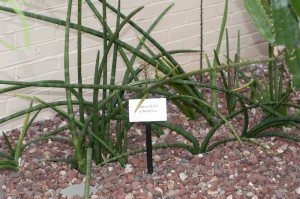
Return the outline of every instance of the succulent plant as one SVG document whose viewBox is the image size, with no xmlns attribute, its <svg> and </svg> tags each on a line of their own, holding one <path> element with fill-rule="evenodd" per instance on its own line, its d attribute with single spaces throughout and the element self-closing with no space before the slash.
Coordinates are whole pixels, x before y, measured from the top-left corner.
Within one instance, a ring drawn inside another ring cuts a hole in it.
<svg viewBox="0 0 300 199">
<path fill-rule="evenodd" d="M 300 26 L 299 22 L 300 12 L 300 0 L 244 0 L 245 6 L 248 12 L 252 18 L 257 29 L 260 34 L 273 46 L 283 50 L 283 55 L 289 72 L 291 76 L 292 82 L 293 87 L 300 91 Z"/>
</svg>

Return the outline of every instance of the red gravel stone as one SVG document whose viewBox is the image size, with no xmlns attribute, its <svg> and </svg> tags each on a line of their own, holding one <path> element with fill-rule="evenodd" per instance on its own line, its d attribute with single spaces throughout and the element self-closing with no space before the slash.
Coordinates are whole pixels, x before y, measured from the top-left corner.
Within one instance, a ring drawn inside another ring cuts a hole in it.
<svg viewBox="0 0 300 199">
<path fill-rule="evenodd" d="M 145 153 L 135 155 L 129 158 L 129 162 L 134 168 L 132 172 L 128 173 L 124 173 L 124 169 L 118 163 L 110 163 L 99 168 L 93 167 L 92 172 L 92 185 L 100 189 L 96 194 L 99 198 L 125 198 L 127 193 L 134 193 L 135 198 L 156 198 L 147 194 L 154 193 L 155 188 L 159 187 L 163 192 L 163 194 L 156 190 L 159 199 L 170 195 L 174 198 L 212 198 L 208 193 L 209 190 L 218 190 L 219 187 L 226 193 L 218 195 L 218 198 L 225 198 L 231 194 L 234 198 L 247 198 L 247 193 L 251 192 L 259 198 L 275 198 L 281 196 L 278 191 L 285 193 L 287 198 L 299 198 L 295 191 L 299 186 L 300 172 L 295 166 L 300 163 L 300 148 L 298 143 L 292 142 L 285 140 L 275 139 L 272 143 L 272 147 L 275 151 L 285 144 L 293 150 L 287 149 L 280 155 L 281 160 L 280 164 L 273 159 L 273 155 L 264 151 L 259 147 L 245 143 L 241 145 L 237 143 L 229 143 L 225 145 L 221 145 L 210 153 L 204 154 L 202 158 L 194 156 L 182 149 L 164 149 L 156 150 L 152 153 L 160 157 L 160 161 L 155 162 L 153 175 L 147 175 L 147 169 Z M 59 190 L 71 184 L 82 182 L 84 175 L 80 174 L 76 171 L 71 169 L 68 164 L 61 162 L 51 162 L 44 159 L 45 155 L 52 157 L 61 156 L 62 158 L 68 154 L 72 154 L 73 147 L 67 143 L 63 144 L 55 141 L 51 143 L 45 142 L 36 143 L 37 152 L 30 154 L 26 149 L 21 159 L 25 162 L 18 173 L 7 171 L 1 172 L 0 178 L 2 185 L 6 186 L 4 190 L 4 198 L 12 192 L 20 195 L 16 198 L 34 198 L 35 195 L 44 198 L 48 198 L 52 197 L 48 190 L 52 190 L 54 198 L 61 198 Z M 144 135 L 137 135 L 130 131 L 127 136 L 135 138 L 134 142 L 129 139 L 129 146 L 131 149 L 143 146 L 144 142 Z M 164 138 L 159 138 L 158 141 L 182 141 L 182 137 L 176 134 L 171 133 Z M 188 129 L 197 128 L 203 129 L 208 128 L 202 121 L 192 121 L 188 123 L 195 125 L 195 127 L 190 126 Z M 180 172 L 186 173 L 189 177 L 183 181 L 178 177 Z M 174 186 L 172 190 L 168 190 L 167 185 L 168 180 L 174 181 Z M 271 146 L 271 139 L 264 138 L 259 141 Z M 236 190 L 241 190 L 244 192 L 242 196 L 236 196 Z M 198 131 L 192 131 L 198 137 L 201 142 L 203 135 L 199 136 Z M 61 171 L 66 171 L 66 176 L 64 180 L 60 174 Z M 219 138 L 224 137 L 221 127 Z M 210 182 L 216 176 L 218 181 Z M 61 135 L 69 137 L 68 132 Z M 244 151 L 248 151 L 247 155 L 242 154 Z M 17 137 L 17 133 L 9 138 Z M 251 181 L 255 188 L 249 185 Z M 297 129 L 294 133 L 300 134 Z M 213 186 L 208 188 L 208 183 Z M 223 158 L 228 155 L 228 159 Z M 0 142 L 3 143 L 1 136 Z M 29 134 L 25 136 L 34 136 Z M 136 126 L 131 129 L 135 130 Z M 25 174 L 26 170 L 30 171 Z M 277 169 L 281 166 L 281 170 Z M 274 182 L 271 178 L 275 178 Z M 40 156 L 37 160 L 37 155 Z"/>
</svg>

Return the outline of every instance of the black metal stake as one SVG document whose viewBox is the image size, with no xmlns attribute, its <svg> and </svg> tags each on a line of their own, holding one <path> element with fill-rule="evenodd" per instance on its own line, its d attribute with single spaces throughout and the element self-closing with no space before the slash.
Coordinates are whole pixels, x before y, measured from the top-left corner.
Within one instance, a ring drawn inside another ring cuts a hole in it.
<svg viewBox="0 0 300 199">
<path fill-rule="evenodd" d="M 152 143 L 151 126 L 151 122 L 147 122 L 145 123 L 146 131 L 146 142 L 147 158 L 147 164 L 148 174 L 152 174 L 153 172 L 153 167 L 152 150 Z"/>
</svg>

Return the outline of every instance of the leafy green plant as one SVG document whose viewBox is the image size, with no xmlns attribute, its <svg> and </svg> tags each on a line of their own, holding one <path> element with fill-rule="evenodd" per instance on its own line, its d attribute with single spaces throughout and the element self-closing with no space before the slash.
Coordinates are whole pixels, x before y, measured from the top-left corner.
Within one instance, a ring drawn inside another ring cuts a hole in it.
<svg viewBox="0 0 300 199">
<path fill-rule="evenodd" d="M 261 0 L 244 0 L 245 5 L 248 12 L 252 18 L 258 30 L 263 37 L 273 46 L 275 46 L 279 49 L 283 49 L 283 54 L 291 76 L 293 85 L 296 89 L 300 90 L 300 46 L 300 37 L 299 16 L 300 10 L 299 1 L 295 0 Z"/>
<path fill-rule="evenodd" d="M 184 74 L 184 70 L 180 66 L 172 57 L 172 54 L 177 53 L 195 52 L 197 51 L 185 50 L 168 52 L 157 42 L 149 34 L 160 20 L 173 5 L 173 4 L 166 8 L 160 16 L 154 22 L 146 32 L 130 19 L 144 7 L 138 8 L 127 16 L 123 15 L 120 10 L 120 0 L 117 9 L 106 3 L 106 1 L 102 1 L 102 14 L 100 14 L 94 5 L 90 0 L 85 0 L 99 21 L 103 26 L 103 33 L 81 25 L 81 2 L 78 3 L 78 24 L 71 23 L 71 9 L 72 1 L 68 1 L 68 7 L 66 20 L 61 20 L 29 12 L 22 11 L 25 16 L 34 18 L 65 26 L 64 71 L 65 81 L 51 81 L 31 82 L 26 85 L 17 85 L 21 82 L 11 82 L 14 86 L 0 90 L 3 93 L 30 86 L 55 87 L 63 87 L 66 91 L 66 101 L 48 103 L 41 99 L 31 96 L 27 96 L 23 94 L 18 94 L 19 97 L 31 100 L 39 104 L 22 111 L 1 119 L 1 123 L 17 116 L 46 108 L 50 108 L 69 120 L 69 124 L 45 135 L 38 139 L 29 141 L 30 144 L 53 136 L 64 130 L 69 129 L 71 133 L 71 140 L 67 140 L 73 143 L 75 151 L 73 159 L 75 160 L 78 170 L 83 173 L 86 171 L 86 163 L 85 156 L 87 147 L 93 148 L 93 159 L 98 164 L 108 157 L 116 157 L 118 154 L 127 153 L 127 132 L 132 125 L 128 121 L 128 116 L 125 111 L 128 101 L 121 101 L 125 90 L 135 91 L 136 98 L 143 96 L 141 85 L 146 84 L 148 80 L 143 80 L 139 81 L 138 76 L 139 70 L 134 70 L 133 65 L 137 57 L 143 60 L 150 65 L 157 68 L 166 78 L 174 76 L 178 74 Z M 81 33 L 84 32 L 94 35 L 103 39 L 104 46 L 102 58 L 99 52 L 96 58 L 94 78 L 94 84 L 88 86 L 82 83 L 81 70 Z M 69 60 L 69 40 L 71 28 L 77 29 L 78 39 L 78 84 L 74 85 L 70 85 Z M 181 100 L 175 99 L 174 102 L 188 117 L 196 118 L 196 112 L 203 113 L 212 124 L 214 121 L 213 116 L 203 110 L 199 104 L 195 104 L 192 100 L 186 99 Z M 123 42 L 119 38 L 119 33 L 126 24 L 130 24 L 134 28 L 142 34 L 141 43 L 136 47 L 131 46 Z M 179 86 L 173 83 L 172 87 L 176 88 L 176 92 L 172 93 L 161 86 L 153 92 L 164 96 L 169 96 L 174 95 L 178 92 L 182 94 L 190 95 L 203 98 L 198 90 L 192 86 L 186 85 Z M 118 55 L 120 55 L 127 66 L 127 70 L 123 80 L 123 85 L 116 86 L 114 81 Z M 106 11 L 107 7 L 117 14 L 116 30 L 113 33 L 106 23 Z M 158 56 L 150 52 L 150 56 L 140 51 L 141 47 L 146 46 L 142 44 L 147 38 L 160 52 Z M 111 49 L 113 50 L 113 60 L 111 78 L 110 82 L 107 81 L 107 57 Z M 93 101 L 89 102 L 85 101 L 82 93 L 82 89 L 92 89 L 94 93 Z M 117 134 L 115 141 L 110 134 L 110 125 L 115 120 L 117 124 Z M 73 105 L 79 105 L 80 119 L 75 119 Z M 2 6 L 0 10 L 16 13 L 14 9 Z M 188 137 L 188 133 L 171 124 L 170 128 L 179 129 L 179 131 Z M 124 49 L 133 53 L 131 59 L 125 54 Z M 58 108 L 59 105 L 67 105 L 67 111 Z M 103 92 L 102 99 L 98 99 L 99 89 Z M 155 125 L 158 135 L 162 131 Z M 124 164 L 126 159 L 119 159 L 120 163 Z M 182 144 L 178 143 L 176 146 L 181 147 L 187 147 Z M 83 114 L 87 113 L 88 117 L 84 119 Z M 174 69 L 169 66 L 176 66 L 176 73 Z M 194 140 L 194 144 L 198 143 Z M 72 99 L 75 96 L 76 100 Z M 58 136 L 57 139 L 62 138 Z M 192 151 L 193 149 L 188 147 Z"/>
<path fill-rule="evenodd" d="M 99 166 L 111 161 L 119 161 L 123 166 L 127 161 L 127 156 L 146 151 L 145 148 L 138 148 L 128 151 L 128 145 L 127 134 L 133 124 L 129 122 L 127 110 L 128 102 L 125 98 L 125 92 L 132 92 L 132 98 L 142 98 L 148 95 L 153 94 L 164 97 L 177 106 L 180 111 L 192 119 L 202 116 L 212 127 L 203 140 L 199 140 L 192 134 L 185 129 L 169 122 L 156 122 L 151 125 L 158 137 L 163 133 L 162 128 L 168 128 L 176 132 L 188 141 L 187 143 L 180 142 L 159 144 L 155 144 L 153 148 L 181 147 L 195 154 L 206 152 L 221 144 L 231 141 L 248 142 L 262 146 L 265 146 L 255 138 L 274 136 L 288 138 L 296 141 L 300 140 L 299 136 L 293 136 L 279 132 L 265 132 L 268 128 L 286 124 L 297 126 L 300 117 L 296 115 L 289 116 L 282 113 L 282 107 L 292 107 L 299 109 L 298 105 L 291 104 L 286 101 L 291 92 L 290 88 L 284 90 L 278 86 L 271 87 L 277 89 L 275 97 L 265 96 L 265 91 L 272 89 L 259 81 L 253 73 L 251 77 L 246 76 L 243 70 L 252 64 L 277 61 L 280 57 L 271 56 L 263 60 L 243 61 L 240 54 L 240 40 L 239 36 L 236 56 L 232 60 L 229 56 L 229 47 L 228 34 L 226 30 L 227 45 L 226 63 L 222 64 L 219 57 L 222 38 L 225 31 L 225 26 L 228 10 L 228 0 L 225 1 L 224 15 L 217 47 L 215 51 L 213 65 L 208 61 L 208 68 L 186 73 L 172 55 L 178 53 L 194 53 L 200 51 L 186 50 L 167 51 L 151 36 L 151 32 L 157 24 L 173 5 L 168 6 L 157 18 L 146 31 L 131 20 L 134 15 L 144 8 L 139 7 L 126 16 L 120 10 L 121 1 L 119 0 L 117 8 L 110 5 L 105 0 L 101 0 L 102 6 L 102 14 L 98 11 L 92 1 L 86 0 L 87 4 L 93 12 L 103 27 L 103 32 L 83 26 L 81 21 L 82 5 L 80 0 L 78 2 L 78 13 L 77 24 L 71 22 L 71 16 L 72 0 L 69 0 L 66 21 L 30 12 L 22 11 L 24 16 L 45 21 L 65 27 L 64 68 L 64 81 L 57 80 L 25 82 L 0 80 L 1 84 L 12 85 L 6 88 L 0 89 L 0 94 L 8 92 L 15 92 L 19 89 L 27 87 L 41 87 L 64 88 L 66 96 L 63 101 L 48 102 L 36 97 L 18 93 L 17 96 L 36 103 L 35 105 L 0 119 L 0 124 L 22 115 L 37 111 L 36 115 L 43 109 L 50 108 L 68 120 L 69 123 L 28 142 L 21 146 L 21 151 L 31 144 L 41 140 L 50 139 L 72 143 L 75 151 L 71 160 L 57 159 L 52 160 L 71 162 L 81 172 L 89 175 L 91 160 Z M 95 58 L 94 77 L 94 84 L 84 84 L 82 79 L 81 50 L 82 43 L 81 38 L 82 32 L 101 38 L 104 46 L 100 54 L 100 48 Z M 75 29 L 77 33 L 78 55 L 77 59 L 78 67 L 78 78 L 75 84 L 70 84 L 69 53 L 69 47 L 70 29 Z M 119 37 L 119 33 L 127 24 L 140 33 L 138 46 L 133 46 L 123 42 Z M 154 78 L 139 79 L 139 73 L 144 70 L 132 68 L 137 58 L 156 70 Z M 249 113 L 252 108 L 262 109 L 264 115 L 263 120 L 256 126 L 249 127 Z M 121 57 L 127 68 L 121 85 L 115 84 L 116 68 Z M 211 139 L 222 125 L 226 126 L 233 134 L 215 142 Z M 230 121 L 240 114 L 244 115 L 244 129 L 240 132 L 234 129 Z M 114 31 L 106 24 L 106 14 L 108 9 L 116 15 L 116 27 Z M 218 93 L 226 95 L 227 113 L 221 113 L 218 109 Z M 204 74 L 209 73 L 212 81 L 207 84 L 192 80 L 191 76 Z M 90 102 L 84 98 L 83 89 L 89 89 L 93 91 L 93 98 Z M 212 103 L 200 92 L 203 88 L 212 91 Z M 71 139 L 66 139 L 59 134 L 68 129 L 71 133 Z M 0 6 L 0 10 L 12 13 L 16 13 L 15 9 Z M 74 105 L 79 105 L 79 119 L 74 117 Z M 0 156 L 10 160 L 11 154 L 0 151 Z M 249 95 L 238 92 L 242 89 L 248 89 L 253 93 Z M 112 52 L 112 65 L 108 66 L 108 55 Z M 217 74 L 222 77 L 222 85 L 217 84 Z M 112 123 L 116 124 L 116 133 L 109 129 Z M 108 67 L 112 67 L 110 81 L 108 81 Z M 67 105 L 67 110 L 59 108 L 63 105 Z M 28 127 L 30 123 L 26 118 L 25 122 Z M 133 54 L 125 53 L 125 49 Z M 102 97 L 98 96 L 101 89 Z M 244 85 L 239 81 L 244 79 Z M 140 49 L 145 48 L 145 53 Z M 8 147 L 12 153 L 12 147 Z M 20 135 L 20 140 L 24 139 Z M 22 155 L 18 151 L 18 156 Z M 14 158 L 12 163 L 16 163 Z"/>
<path fill-rule="evenodd" d="M 7 136 L 4 132 L 2 132 L 5 142 L 6 145 L 9 151 L 9 153 L 3 152 L 5 151 L 0 151 L 0 157 L 5 159 L 0 159 L 0 169 L 9 169 L 16 170 L 17 172 L 22 152 L 23 152 L 25 148 L 23 143 L 24 139 L 25 136 L 30 126 L 38 114 L 40 112 L 37 112 L 30 120 L 30 113 L 27 113 L 26 117 L 21 130 L 15 149 L 13 149 L 13 145 L 12 144 L 9 140 Z M 32 103 L 34 102 L 31 101 L 30 105 L 30 109 L 32 107 Z"/>
</svg>

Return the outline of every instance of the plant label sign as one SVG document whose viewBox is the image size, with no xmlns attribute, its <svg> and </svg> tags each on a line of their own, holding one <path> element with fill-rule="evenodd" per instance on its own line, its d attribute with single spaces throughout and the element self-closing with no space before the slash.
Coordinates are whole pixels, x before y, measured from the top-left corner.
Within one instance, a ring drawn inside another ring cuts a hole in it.
<svg viewBox="0 0 300 199">
<path fill-rule="evenodd" d="M 145 99 L 138 109 L 136 111 L 136 108 L 138 105 L 141 99 L 133 99 L 129 100 L 129 121 L 132 122 L 142 122 L 163 121 L 167 121 L 167 113 L 166 102 L 166 98 L 154 98 L 152 99 Z"/>
</svg>

